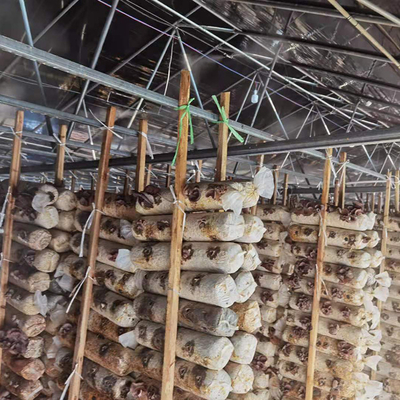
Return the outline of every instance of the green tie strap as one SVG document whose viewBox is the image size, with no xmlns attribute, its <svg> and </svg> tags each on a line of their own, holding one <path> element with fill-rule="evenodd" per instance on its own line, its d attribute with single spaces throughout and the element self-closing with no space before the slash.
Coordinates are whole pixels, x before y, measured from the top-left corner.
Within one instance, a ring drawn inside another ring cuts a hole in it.
<svg viewBox="0 0 400 400">
<path fill-rule="evenodd" d="M 222 123 L 226 125 L 230 131 L 235 137 L 239 142 L 243 143 L 244 141 L 243 137 L 230 125 L 229 120 L 226 115 L 224 107 L 221 107 L 216 96 L 214 95 L 213 94 L 212 98 L 216 104 L 222 119 L 222 121 L 217 121 L 214 123 L 220 124 Z"/>
<path fill-rule="evenodd" d="M 179 132 L 177 145 L 173 160 L 171 166 L 175 165 L 181 139 L 183 123 L 184 117 L 188 116 L 189 123 L 190 143 L 191 144 L 195 143 L 194 142 L 194 134 L 193 130 L 192 119 L 190 111 L 190 106 L 191 104 L 194 100 L 194 98 L 191 98 L 188 103 L 187 105 L 183 105 L 176 108 L 174 109 L 178 111 L 183 110 L 184 110 L 179 122 Z"/>
</svg>

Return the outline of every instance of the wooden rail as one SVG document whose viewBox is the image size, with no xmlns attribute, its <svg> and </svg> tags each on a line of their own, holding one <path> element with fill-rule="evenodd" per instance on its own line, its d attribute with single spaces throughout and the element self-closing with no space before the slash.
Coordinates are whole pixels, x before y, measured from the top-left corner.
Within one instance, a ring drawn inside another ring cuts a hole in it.
<svg viewBox="0 0 400 400">
<path fill-rule="evenodd" d="M 145 185 L 146 165 L 146 152 L 147 142 L 146 144 L 147 139 L 143 134 L 139 134 L 138 140 L 137 151 L 137 161 L 136 170 L 135 187 L 136 191 L 140 192 L 144 190 Z M 146 136 L 148 132 L 148 121 L 143 119 L 139 121 L 139 132 L 143 132 Z"/>
<path fill-rule="evenodd" d="M 61 125 L 60 130 L 59 138 L 60 142 L 57 147 L 57 154 L 55 170 L 55 178 L 54 183 L 56 187 L 62 187 L 63 185 L 64 170 L 65 156 L 66 136 L 68 127 L 65 125 Z"/>
<path fill-rule="evenodd" d="M 9 264 L 12 240 L 13 222 L 13 211 L 15 204 L 15 196 L 17 189 L 20 174 L 22 133 L 24 121 L 24 111 L 17 111 L 14 128 L 15 134 L 13 140 L 12 154 L 10 170 L 9 186 L 9 190 L 6 196 L 7 200 L 6 210 L 4 218 L 4 229 L 2 247 L 2 254 L 3 258 L 1 267 L 0 288 L 0 330 L 4 328 L 6 305 L 6 294 L 8 285 L 9 273 Z M 3 351 L 0 347 L 0 374 L 1 372 Z"/>
<path fill-rule="evenodd" d="M 187 113 L 180 123 L 185 110 L 179 110 L 178 125 L 178 138 L 180 133 L 180 140 L 176 163 L 175 176 L 175 193 L 178 203 L 175 205 L 172 219 L 171 238 L 171 248 L 170 265 L 168 285 L 167 306 L 164 353 L 161 400 L 173 400 L 176 343 L 178 320 L 179 294 L 180 286 L 180 275 L 182 252 L 182 246 L 184 223 L 184 214 L 182 211 L 182 204 L 184 199 L 183 190 L 186 183 L 188 138 L 189 121 Z M 181 71 L 181 78 L 179 100 L 179 106 L 183 106 L 188 104 L 190 95 L 190 73 L 187 71 Z"/>
<path fill-rule="evenodd" d="M 330 158 L 332 155 L 332 148 L 326 149 L 327 157 L 325 162 L 322 195 L 321 201 L 322 207 L 320 214 L 320 233 L 318 241 L 316 274 L 314 284 L 314 291 L 312 309 L 312 317 L 311 324 L 312 328 L 310 334 L 308 360 L 307 367 L 306 390 L 306 395 L 305 400 L 313 400 L 314 378 L 316 355 L 317 350 L 316 345 L 317 341 L 321 291 L 322 284 L 323 262 L 325 253 L 326 239 L 325 230 L 326 232 L 326 220 L 331 172 Z"/>
<path fill-rule="evenodd" d="M 228 131 L 229 129 L 227 125 L 220 122 L 218 132 L 218 139 L 217 158 L 216 165 L 215 182 L 224 181 L 226 180 L 227 161 L 228 139 Z M 223 92 L 220 96 L 220 105 L 225 111 L 226 117 L 229 118 L 230 106 L 230 92 Z M 220 120 L 222 120 L 222 116 L 220 116 Z"/>
<path fill-rule="evenodd" d="M 347 153 L 343 152 L 342 152 L 339 159 L 341 168 L 339 180 L 340 185 L 339 194 L 339 206 L 344 209 L 345 204 L 345 200 L 346 180 L 346 169 L 347 157 Z"/>
<path fill-rule="evenodd" d="M 283 194 L 283 198 L 282 202 L 283 206 L 287 206 L 288 204 L 288 192 L 289 178 L 289 174 L 285 173 L 284 177 Z"/>
<path fill-rule="evenodd" d="M 84 359 L 84 352 L 86 343 L 88 322 L 90 307 L 92 302 L 93 284 L 94 269 L 98 252 L 98 245 L 101 217 L 101 212 L 103 208 L 105 191 L 107 190 L 109 173 L 109 159 L 113 134 L 110 129 L 106 129 L 103 135 L 101 153 L 99 163 L 97 185 L 95 195 L 95 210 L 90 231 L 89 246 L 87 259 L 88 265 L 88 279 L 84 281 L 80 312 L 77 328 L 77 332 L 74 351 L 73 364 L 74 372 L 72 376 L 69 391 L 69 400 L 78 400 L 79 396 L 81 381 L 81 377 Z M 116 107 L 109 107 L 106 119 L 106 125 L 110 128 L 114 126 L 116 115 Z"/>
</svg>

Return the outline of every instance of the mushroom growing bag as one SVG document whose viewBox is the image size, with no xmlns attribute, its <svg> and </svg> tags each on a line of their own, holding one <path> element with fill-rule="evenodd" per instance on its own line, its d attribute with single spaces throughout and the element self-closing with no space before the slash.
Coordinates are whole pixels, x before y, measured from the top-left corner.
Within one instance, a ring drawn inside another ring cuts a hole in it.
<svg viewBox="0 0 400 400">
<path fill-rule="evenodd" d="M 183 236 L 184 240 L 189 241 L 233 241 L 240 238 L 244 235 L 245 225 L 243 216 L 228 212 L 222 213 L 198 213 L 188 214 L 186 218 Z M 133 221 L 132 226 L 133 235 L 137 240 L 146 241 L 171 241 L 171 227 L 172 215 L 160 215 L 158 216 L 144 216 Z"/>
<path fill-rule="evenodd" d="M 213 274 L 196 272 L 184 271 L 181 275 L 180 287 L 179 292 L 180 297 L 184 299 L 202 302 L 223 307 L 229 307 L 239 300 L 239 294 L 235 282 L 231 276 L 226 274 Z M 137 271 L 135 277 L 137 288 L 155 294 L 167 295 L 168 287 L 168 272 L 155 272 Z"/>
<path fill-rule="evenodd" d="M 245 252 L 239 244 L 228 242 L 184 242 L 182 246 L 182 251 L 181 270 L 210 272 L 230 274 L 235 272 L 244 265 Z M 153 243 L 143 242 L 145 243 L 139 243 L 132 247 L 130 254 L 132 264 L 139 269 L 149 271 L 168 271 L 170 264 L 170 243 L 163 242 Z"/>
<path fill-rule="evenodd" d="M 257 204 L 259 197 L 271 198 L 273 191 L 273 181 L 272 172 L 268 169 L 264 167 L 255 175 L 254 182 L 234 182 L 230 181 L 211 183 L 199 183 L 187 184 L 184 189 L 184 201 L 185 211 L 189 211 L 230 210 L 239 215 L 243 208 L 249 208 Z M 174 199 L 169 188 L 162 189 L 151 186 L 148 186 L 137 200 L 136 207 L 137 212 L 144 215 L 172 214 L 174 207 Z"/>
</svg>

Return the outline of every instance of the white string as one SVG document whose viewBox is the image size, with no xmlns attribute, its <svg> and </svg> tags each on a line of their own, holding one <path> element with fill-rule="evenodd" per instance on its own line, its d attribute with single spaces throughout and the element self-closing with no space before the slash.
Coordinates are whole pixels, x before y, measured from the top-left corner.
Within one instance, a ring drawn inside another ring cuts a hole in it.
<svg viewBox="0 0 400 400">
<path fill-rule="evenodd" d="M 200 174 L 201 177 L 204 178 L 205 178 L 205 176 L 202 171 L 202 170 L 199 165 L 197 159 L 196 161 L 195 159 L 194 164 L 197 170 Z"/>
<path fill-rule="evenodd" d="M 321 281 L 321 287 L 322 285 L 325 291 L 327 296 L 330 298 L 328 289 L 325 282 L 322 277 L 319 276 L 319 273 L 318 266 L 319 265 L 315 264 L 316 270 L 316 282 Z"/>
<path fill-rule="evenodd" d="M 96 184 L 97 182 L 97 180 L 94 174 L 90 172 L 90 175 L 93 179 Z"/>
<path fill-rule="evenodd" d="M 89 273 L 92 267 L 88 266 L 84 277 L 75 287 L 72 291 L 71 294 L 72 298 L 66 310 L 66 313 L 69 313 L 71 307 L 85 281 L 89 278 L 93 280 L 93 278 L 89 277 Z"/>
<path fill-rule="evenodd" d="M 147 151 L 151 159 L 154 159 L 154 157 L 152 149 L 146 133 L 141 131 L 138 131 L 138 133 L 144 137 L 146 141 L 146 145 Z"/>
<path fill-rule="evenodd" d="M 9 200 L 9 197 L 11 193 L 11 188 L 9 185 L 8 189 L 3 205 L 1 210 L 0 217 L 0 229 L 3 225 L 4 219 L 5 218 L 6 206 Z"/>
<path fill-rule="evenodd" d="M 330 163 L 330 167 L 335 180 L 337 177 L 337 176 L 332 160 L 332 155 L 329 155 L 326 151 L 326 155 Z"/>
<path fill-rule="evenodd" d="M 323 222 L 322 215 L 321 211 L 318 212 L 320 219 L 319 228 L 319 232 L 318 236 L 320 237 L 323 233 L 325 240 L 325 246 L 327 243 L 327 241 L 326 226 L 323 225 Z"/>
<path fill-rule="evenodd" d="M 86 230 L 90 228 L 94 214 L 95 211 L 102 213 L 101 211 L 95 208 L 95 204 L 93 202 L 92 205 L 93 208 L 89 216 L 84 225 L 81 238 L 80 247 L 79 257 L 81 258 L 83 257 L 84 245 L 84 241 Z"/>
<path fill-rule="evenodd" d="M 12 261 L 8 259 L 5 259 L 2 251 L 0 254 L 0 270 L 2 267 L 3 261 L 8 261 L 6 262 L 12 263 Z"/>
<path fill-rule="evenodd" d="M 320 181 L 317 186 L 317 189 L 320 190 L 323 182 L 321 181 Z"/>
<path fill-rule="evenodd" d="M 67 392 L 70 385 L 70 383 L 74 374 L 76 374 L 79 375 L 80 379 L 84 380 L 83 379 L 83 377 L 79 374 L 77 372 L 77 370 L 78 364 L 75 364 L 75 366 L 73 370 L 65 382 L 65 386 L 63 391 L 61 395 L 59 400 L 63 400 L 65 397 Z"/>
<path fill-rule="evenodd" d="M 54 133 L 53 132 L 53 137 L 55 138 L 58 143 L 58 146 L 64 146 L 65 148 L 65 152 L 66 150 L 67 154 L 71 160 L 71 161 L 75 161 L 74 160 L 67 146 L 66 147 L 66 143 L 62 143 L 59 137 Z"/>
<path fill-rule="evenodd" d="M 113 131 L 114 127 L 115 126 L 109 127 L 105 124 L 98 118 L 96 117 L 92 111 L 92 110 L 89 109 L 89 111 L 92 115 L 103 127 L 112 132 L 112 134 L 119 138 L 119 139 L 123 139 L 124 138 L 120 135 Z"/>
<path fill-rule="evenodd" d="M 157 180 L 158 178 L 158 176 L 151 170 L 153 169 L 150 169 L 146 167 L 145 166 L 145 170 L 155 177 Z"/>
<path fill-rule="evenodd" d="M 185 228 L 186 220 L 186 214 L 184 210 L 185 209 L 181 207 L 181 204 L 184 208 L 184 203 L 181 201 L 177 199 L 174 189 L 173 185 L 170 185 L 169 188 L 173 198 L 173 203 L 183 214 L 183 220 L 182 235 Z"/>
</svg>

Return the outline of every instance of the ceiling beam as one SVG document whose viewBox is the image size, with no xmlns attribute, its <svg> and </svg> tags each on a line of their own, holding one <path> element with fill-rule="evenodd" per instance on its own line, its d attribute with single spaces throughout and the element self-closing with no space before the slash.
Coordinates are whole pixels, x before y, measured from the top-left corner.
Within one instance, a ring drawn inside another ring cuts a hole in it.
<svg viewBox="0 0 400 400">
<path fill-rule="evenodd" d="M 227 0 L 230 2 L 239 3 L 267 8 L 268 7 L 282 10 L 313 14 L 328 17 L 340 19 L 346 19 L 340 13 L 330 8 L 318 5 L 318 7 L 315 2 L 303 2 L 299 4 L 297 3 L 281 1 L 272 1 L 264 0 L 266 1 L 252 0 Z M 369 13 L 364 13 L 359 10 L 355 12 L 354 9 L 349 13 L 359 22 L 383 25 L 387 26 L 398 27 L 398 25 L 393 22 L 381 17 L 373 15 Z"/>
</svg>

